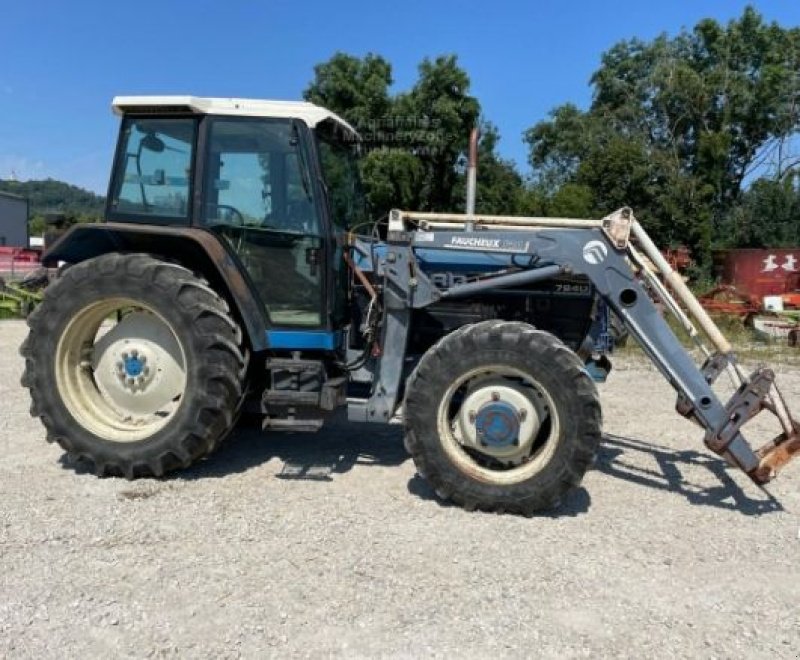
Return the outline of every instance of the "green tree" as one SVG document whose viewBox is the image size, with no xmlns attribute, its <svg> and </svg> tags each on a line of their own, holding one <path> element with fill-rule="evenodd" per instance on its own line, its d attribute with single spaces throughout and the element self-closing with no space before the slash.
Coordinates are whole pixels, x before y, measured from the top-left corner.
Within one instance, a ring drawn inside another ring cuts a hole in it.
<svg viewBox="0 0 800 660">
<path fill-rule="evenodd" d="M 452 54 L 420 62 L 418 79 L 410 90 L 391 95 L 392 74 L 390 64 L 378 55 L 370 54 L 361 58 L 337 52 L 330 60 L 315 67 L 315 76 L 304 93 L 304 97 L 337 113 L 354 125 L 362 135 L 366 154 L 362 162 L 362 176 L 374 218 L 382 217 L 392 206 L 424 210 L 455 211 L 463 209 L 464 185 L 463 163 L 471 129 L 478 121 L 481 109 L 477 99 L 470 95 L 470 79 Z M 495 149 L 499 137 L 495 127 L 487 127 L 481 142 L 481 170 L 477 207 L 484 212 L 511 212 L 517 208 L 522 191 L 522 179 L 512 165 L 497 156 Z"/>
<path fill-rule="evenodd" d="M 379 218 L 393 208 L 413 209 L 421 208 L 421 196 L 424 186 L 425 174 L 423 164 L 414 154 L 407 151 L 386 149 L 370 151 L 362 162 L 362 174 L 370 207 Z"/>
<path fill-rule="evenodd" d="M 425 179 L 420 209 L 454 211 L 455 189 L 460 175 L 456 166 L 467 150 L 470 132 L 477 123 L 480 113 L 480 107 L 477 99 L 469 95 L 470 80 L 465 71 L 459 67 L 455 55 L 437 57 L 435 61 L 425 58 L 419 66 L 419 79 L 410 92 L 399 96 L 396 100 L 396 110 L 406 127 L 402 133 L 400 143 L 403 148 L 410 149 L 419 159 L 423 167 Z"/>
<path fill-rule="evenodd" d="M 0 191 L 14 194 L 26 198 L 29 202 L 31 216 L 57 212 L 61 212 L 76 216 L 81 216 L 89 218 L 98 218 L 102 217 L 105 205 L 105 198 L 73 185 L 51 179 L 22 181 L 0 180 Z"/>
<path fill-rule="evenodd" d="M 661 243 L 687 242 L 701 261 L 707 258 L 712 242 L 724 242 L 730 216 L 739 209 L 748 179 L 765 169 L 774 150 L 800 129 L 800 30 L 767 22 L 751 6 L 726 27 L 711 19 L 700 21 L 693 30 L 671 38 L 663 35 L 649 42 L 636 39 L 620 42 L 602 56 L 600 68 L 592 77 L 593 102 L 586 112 L 568 104 L 554 110 L 549 119 L 532 127 L 526 134 L 535 181 L 552 197 L 566 183 L 582 185 L 592 191 L 592 212 L 599 216 L 622 204 L 631 205 Z"/>
<path fill-rule="evenodd" d="M 766 179 L 762 178 L 754 182 L 744 194 L 741 206 L 732 213 L 726 224 L 726 233 L 729 245 L 740 247 L 793 247 L 800 244 L 800 176 L 790 176 L 780 180 Z"/>
<path fill-rule="evenodd" d="M 333 55 L 331 59 L 314 67 L 314 78 L 304 92 L 305 99 L 328 109 L 338 114 L 362 133 L 378 128 L 377 122 L 382 122 L 391 115 L 393 101 L 388 91 L 393 81 L 391 65 L 381 56 L 370 53 L 362 59 L 340 52 Z"/>
</svg>

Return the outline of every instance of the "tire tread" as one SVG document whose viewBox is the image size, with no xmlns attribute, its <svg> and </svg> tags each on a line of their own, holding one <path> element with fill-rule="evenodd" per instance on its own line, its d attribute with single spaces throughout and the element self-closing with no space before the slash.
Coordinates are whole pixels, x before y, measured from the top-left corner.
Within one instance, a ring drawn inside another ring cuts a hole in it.
<svg viewBox="0 0 800 660">
<path fill-rule="evenodd" d="M 528 515 L 557 506 L 567 492 L 580 485 L 585 472 L 593 461 L 601 437 L 602 415 L 596 388 L 578 356 L 553 335 L 525 323 L 499 320 L 491 320 L 463 326 L 438 340 L 421 359 L 407 381 L 405 403 L 405 447 L 412 457 L 419 474 L 429 482 L 437 496 L 467 509 Z M 572 387 L 572 394 L 576 407 L 580 412 L 576 432 L 561 441 L 569 444 L 566 459 L 548 462 L 547 472 L 526 481 L 523 496 L 512 499 L 499 488 L 476 488 L 476 483 L 447 461 L 440 460 L 433 447 L 438 441 L 438 434 L 421 412 L 431 405 L 431 394 L 446 375 L 457 369 L 464 355 L 497 349 L 542 357 L 543 361 L 556 365 L 559 372 Z"/>
<path fill-rule="evenodd" d="M 39 418 L 46 430 L 47 441 L 59 444 L 73 461 L 82 463 L 98 476 L 120 475 L 128 479 L 149 476 L 159 477 L 179 467 L 185 467 L 214 451 L 233 425 L 235 413 L 241 400 L 248 360 L 243 344 L 241 328 L 231 315 L 227 302 L 209 286 L 205 280 L 181 265 L 160 260 L 147 254 L 110 253 L 69 267 L 45 291 L 42 302 L 27 319 L 29 333 L 19 350 L 26 363 L 20 383 L 31 392 L 31 416 Z M 126 456 L 121 453 L 113 459 L 101 458 L 85 448 L 78 449 L 62 421 L 55 415 L 48 414 L 47 388 L 55 388 L 55 383 L 50 383 L 40 344 L 45 336 L 52 331 L 55 317 L 68 308 L 74 291 L 79 287 L 90 287 L 97 278 L 136 278 L 159 289 L 191 324 L 193 335 L 187 338 L 205 358 L 199 369 L 201 377 L 195 404 L 204 423 L 192 422 L 188 427 L 172 433 L 174 439 L 166 450 L 162 447 L 156 456 Z"/>
</svg>

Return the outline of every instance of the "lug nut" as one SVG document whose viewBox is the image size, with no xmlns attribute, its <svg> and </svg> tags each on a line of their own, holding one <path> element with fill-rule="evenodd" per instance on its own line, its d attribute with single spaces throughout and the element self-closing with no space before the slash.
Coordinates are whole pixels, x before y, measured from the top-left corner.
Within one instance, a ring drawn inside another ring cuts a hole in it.
<svg viewBox="0 0 800 660">
<path fill-rule="evenodd" d="M 500 396 L 497 392 L 493 392 L 492 391 L 491 396 L 492 401 L 496 401 L 495 402 L 500 400 Z"/>
<path fill-rule="evenodd" d="M 475 423 L 476 419 L 477 416 L 475 411 L 470 411 L 468 415 L 469 422 L 473 424 Z"/>
<path fill-rule="evenodd" d="M 523 409 L 519 411 L 519 420 L 520 422 L 524 422 L 527 417 L 527 411 Z"/>
</svg>

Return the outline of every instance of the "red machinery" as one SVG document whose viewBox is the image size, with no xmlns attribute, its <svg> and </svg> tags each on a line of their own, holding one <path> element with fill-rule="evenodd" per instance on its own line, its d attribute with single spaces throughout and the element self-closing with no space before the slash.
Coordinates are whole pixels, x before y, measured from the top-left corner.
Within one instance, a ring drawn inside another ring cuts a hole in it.
<svg viewBox="0 0 800 660">
<path fill-rule="evenodd" d="M 0 247 L 0 277 L 10 280 L 21 279 L 41 267 L 40 260 L 40 253 L 36 250 L 14 247 Z"/>
<path fill-rule="evenodd" d="M 798 273 L 789 278 L 788 283 L 787 292 L 782 294 L 783 304 L 785 309 L 800 309 L 800 273 Z"/>
</svg>

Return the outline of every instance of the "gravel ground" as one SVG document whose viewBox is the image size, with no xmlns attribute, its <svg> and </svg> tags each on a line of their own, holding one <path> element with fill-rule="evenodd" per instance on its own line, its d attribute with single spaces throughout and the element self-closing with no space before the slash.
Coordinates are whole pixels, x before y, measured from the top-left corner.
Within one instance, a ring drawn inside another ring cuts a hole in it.
<svg viewBox="0 0 800 660">
<path fill-rule="evenodd" d="M 800 658 L 800 463 L 790 466 L 767 495 L 703 450 L 699 430 L 673 413 L 674 396 L 664 381 L 645 363 L 627 358 L 601 389 L 607 435 L 596 466 L 558 512 L 532 519 L 467 512 L 438 503 L 405 454 L 398 428 L 336 424 L 319 434 L 261 437 L 253 430 L 240 430 L 209 460 L 169 480 L 129 482 L 76 473 L 56 446 L 46 445 L 40 424 L 28 416 L 28 394 L 18 386 L 22 366 L 16 350 L 26 331 L 22 322 L 0 323 L 0 494 L 0 657 L 156 656 L 207 657 L 319 656 L 480 657 L 639 657 Z M 800 370 L 785 367 L 781 376 L 790 404 L 800 410 Z M 328 478 L 310 478 L 326 466 L 334 468 Z"/>
</svg>

